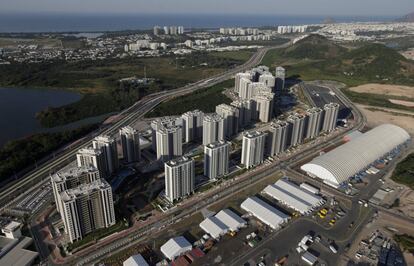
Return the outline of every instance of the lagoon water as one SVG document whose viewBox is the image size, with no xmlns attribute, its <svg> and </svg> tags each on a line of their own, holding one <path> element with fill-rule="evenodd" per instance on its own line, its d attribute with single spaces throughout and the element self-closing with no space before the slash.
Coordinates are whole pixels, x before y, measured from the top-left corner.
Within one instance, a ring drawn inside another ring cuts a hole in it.
<svg viewBox="0 0 414 266">
<path fill-rule="evenodd" d="M 36 113 L 48 107 L 56 107 L 61 106 L 80 100 L 82 96 L 77 93 L 68 91 L 48 89 L 8 88 L 4 88 L 0 87 L 0 147 L 4 145 L 7 141 L 27 136 L 36 133 L 50 131 L 42 127 L 35 117 Z"/>
</svg>

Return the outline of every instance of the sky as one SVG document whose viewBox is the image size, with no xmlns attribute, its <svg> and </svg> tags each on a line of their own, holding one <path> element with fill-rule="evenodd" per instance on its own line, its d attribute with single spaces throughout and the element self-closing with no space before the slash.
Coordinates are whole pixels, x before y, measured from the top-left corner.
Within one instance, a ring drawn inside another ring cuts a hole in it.
<svg viewBox="0 0 414 266">
<path fill-rule="evenodd" d="M 200 14 L 253 14 L 304 15 L 347 16 L 400 16 L 414 11 L 414 0 L 170 0 L 169 0 L 0 0 L 0 13 L 65 13 L 80 14 L 85 13 L 108 14 L 134 13 L 137 14 L 148 13 L 177 14 L 181 13 Z"/>
</svg>

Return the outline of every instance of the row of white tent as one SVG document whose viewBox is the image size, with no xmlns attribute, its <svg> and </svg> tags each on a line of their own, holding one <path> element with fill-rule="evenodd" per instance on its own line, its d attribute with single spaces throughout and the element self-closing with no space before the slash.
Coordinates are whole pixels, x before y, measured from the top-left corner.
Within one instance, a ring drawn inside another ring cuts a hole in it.
<svg viewBox="0 0 414 266">
<path fill-rule="evenodd" d="M 268 185 L 262 192 L 266 194 L 285 205 L 304 215 L 308 214 L 313 211 L 317 207 L 322 206 L 325 202 L 321 197 L 315 194 L 310 192 L 306 189 L 291 182 L 284 178 L 279 180 L 274 184 Z"/>
<path fill-rule="evenodd" d="M 307 214 L 314 210 L 315 208 L 324 204 L 325 202 L 322 197 L 318 196 L 317 194 L 319 190 L 309 185 L 304 183 L 299 186 L 289 181 L 285 177 L 266 187 L 262 192 L 270 196 L 285 205 L 303 214 Z M 241 203 L 241 208 L 258 219 L 265 224 L 275 230 L 279 229 L 282 224 L 288 222 L 290 216 L 281 211 L 257 197 L 251 196 Z M 229 231 L 238 231 L 240 227 L 245 226 L 245 221 L 236 214 L 228 209 L 220 211 L 217 215 L 205 219 L 200 225 L 201 228 L 212 237 L 217 239 Z M 230 221 L 232 221 L 232 225 L 229 225 Z"/>
</svg>

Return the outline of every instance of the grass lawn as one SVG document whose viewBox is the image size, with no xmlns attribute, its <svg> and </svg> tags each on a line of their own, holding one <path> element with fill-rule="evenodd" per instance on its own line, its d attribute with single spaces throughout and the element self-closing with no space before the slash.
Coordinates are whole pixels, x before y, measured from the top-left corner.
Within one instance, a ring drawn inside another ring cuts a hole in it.
<svg viewBox="0 0 414 266">
<path fill-rule="evenodd" d="M 391 178 L 394 181 L 408 186 L 412 189 L 414 189 L 414 153 L 413 153 L 409 155 L 406 158 L 398 164 L 395 169 Z"/>
</svg>

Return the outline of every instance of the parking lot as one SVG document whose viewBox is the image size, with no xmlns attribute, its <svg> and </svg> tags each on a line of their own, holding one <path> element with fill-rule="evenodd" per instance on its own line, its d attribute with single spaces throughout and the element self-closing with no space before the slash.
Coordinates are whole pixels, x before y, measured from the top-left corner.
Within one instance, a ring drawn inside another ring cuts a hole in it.
<svg viewBox="0 0 414 266">
<path fill-rule="evenodd" d="M 332 102 L 337 103 L 341 106 L 340 107 L 338 115 L 338 119 L 344 119 L 349 118 L 350 115 L 352 115 L 351 110 L 347 107 L 345 105 L 330 89 L 325 87 L 313 85 L 312 84 L 304 83 L 303 87 L 305 91 L 309 96 L 317 107 L 322 108 L 323 108 L 325 104 L 332 103 Z"/>
</svg>

